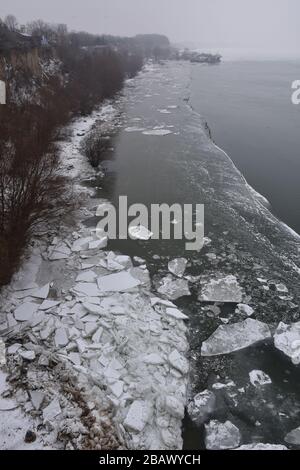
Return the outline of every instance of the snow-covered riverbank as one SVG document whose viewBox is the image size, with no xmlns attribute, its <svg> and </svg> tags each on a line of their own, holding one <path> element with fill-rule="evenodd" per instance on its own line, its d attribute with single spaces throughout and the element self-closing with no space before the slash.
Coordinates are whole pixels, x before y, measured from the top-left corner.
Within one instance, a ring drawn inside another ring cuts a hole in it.
<svg viewBox="0 0 300 470">
<path fill-rule="evenodd" d="M 80 181 L 94 175 L 80 149 L 81 141 L 98 119 L 115 124 L 116 112 L 112 105 L 107 105 L 88 118 L 80 118 L 70 125 L 71 136 L 68 141 L 60 143 L 64 172 L 71 176 L 74 184 L 74 196 L 81 200 L 81 207 L 76 213 L 74 225 L 62 221 L 60 226 L 48 228 L 48 233 L 34 240 L 21 269 L 7 288 L 3 289 L 1 303 L 1 422 L 0 439 L 2 448 L 91 448 L 178 449 L 182 447 L 181 426 L 185 408 L 188 370 L 185 318 L 172 303 L 151 294 L 150 278 L 144 260 L 106 251 L 107 238 L 96 238 L 95 229 L 87 229 L 81 222 L 95 214 L 97 200 L 91 198 L 91 193 L 80 186 Z"/>
</svg>

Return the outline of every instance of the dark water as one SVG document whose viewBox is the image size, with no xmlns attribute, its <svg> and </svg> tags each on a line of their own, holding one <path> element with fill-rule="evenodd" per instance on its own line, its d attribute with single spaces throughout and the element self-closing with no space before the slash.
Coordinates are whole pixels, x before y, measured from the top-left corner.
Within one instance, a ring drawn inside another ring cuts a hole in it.
<svg viewBox="0 0 300 470">
<path fill-rule="evenodd" d="M 254 318 L 271 324 L 300 319 L 299 307 L 290 310 L 288 301 L 282 300 L 271 290 L 263 291 L 257 277 L 286 283 L 295 303 L 299 303 L 299 277 L 293 265 L 299 262 L 298 241 L 281 225 L 255 197 L 228 157 L 211 142 L 197 108 L 195 113 L 189 103 L 195 104 L 201 98 L 200 73 L 220 74 L 223 66 L 206 70 L 202 67 L 192 67 L 186 63 L 167 63 L 144 72 L 128 85 L 118 105 L 121 109 L 123 125 L 114 133 L 111 144 L 113 151 L 105 165 L 107 176 L 89 184 L 98 188 L 96 197 L 107 198 L 118 206 L 118 196 L 127 195 L 129 204 L 142 202 L 148 207 L 153 203 L 205 204 L 205 235 L 211 239 L 211 244 L 199 252 L 185 250 L 184 242 L 175 240 L 141 242 L 129 240 L 110 241 L 109 248 L 132 256 L 136 255 L 145 258 L 151 275 L 153 292 L 157 286 L 157 281 L 168 273 L 168 260 L 181 255 L 188 259 L 187 275 L 199 277 L 198 281 L 190 282 L 191 296 L 180 298 L 176 303 L 181 310 L 188 315 L 191 372 L 189 397 L 207 388 L 217 381 L 235 380 L 236 399 L 227 391 L 220 392 L 220 404 L 214 418 L 223 421 L 229 418 L 239 427 L 243 435 L 243 442 L 283 442 L 284 434 L 297 426 L 300 418 L 300 401 L 296 375 L 291 372 L 289 362 L 277 353 L 271 345 L 262 346 L 222 357 L 204 359 L 200 356 L 201 345 L 222 323 L 220 318 L 211 316 L 203 302 L 197 301 L 201 289 L 199 278 L 211 279 L 218 273 L 235 275 L 244 289 L 247 302 L 256 309 Z M 195 428 L 187 418 L 184 427 L 184 448 L 203 448 L 204 428 Z M 261 368 L 270 375 L 274 385 L 265 391 L 255 390 L 249 383 L 249 371 Z M 242 320 L 235 312 L 235 304 L 222 306 L 222 315 L 233 323 Z M 157 126 L 171 131 L 170 136 L 143 135 L 143 129 L 157 130 Z M 94 217 L 85 223 L 93 227 L 97 221 Z M 264 194 L 269 195 L 256 184 L 252 184 Z M 254 174 L 261 174 L 258 166 Z M 161 113 L 162 108 L 170 113 Z"/>
<path fill-rule="evenodd" d="M 300 234 L 300 187 L 299 183 L 300 165 L 300 106 L 293 105 L 291 101 L 291 85 L 293 81 L 300 78 L 300 62 L 250 62 L 226 62 L 217 67 L 195 66 L 192 71 L 191 102 L 194 108 L 205 117 L 211 130 L 214 141 L 227 152 L 252 186 L 270 201 L 275 214 Z"/>
</svg>

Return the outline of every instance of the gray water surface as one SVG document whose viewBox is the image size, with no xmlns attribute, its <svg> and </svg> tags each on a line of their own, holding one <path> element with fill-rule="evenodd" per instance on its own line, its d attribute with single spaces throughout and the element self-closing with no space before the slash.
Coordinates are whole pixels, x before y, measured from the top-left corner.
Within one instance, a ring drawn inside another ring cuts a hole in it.
<svg viewBox="0 0 300 470">
<path fill-rule="evenodd" d="M 247 61 L 243 62 L 226 62 L 214 67 L 196 65 L 191 70 L 191 104 L 206 120 L 211 130 L 214 141 L 227 152 L 250 184 L 270 201 L 274 213 L 300 234 L 300 187 L 299 183 L 300 165 L 300 105 L 293 105 L 291 100 L 292 92 L 291 85 L 294 80 L 300 79 L 300 62 L 280 62 L 270 61 L 264 62 Z"/>
</svg>

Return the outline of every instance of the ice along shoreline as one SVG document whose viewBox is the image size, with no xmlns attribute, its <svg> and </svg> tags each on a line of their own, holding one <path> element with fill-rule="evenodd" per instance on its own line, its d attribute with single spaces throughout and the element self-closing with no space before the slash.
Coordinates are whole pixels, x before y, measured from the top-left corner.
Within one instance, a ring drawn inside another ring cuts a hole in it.
<svg viewBox="0 0 300 470">
<path fill-rule="evenodd" d="M 59 144 L 65 170 L 73 178 L 75 194 L 85 201 L 76 214 L 76 226 L 71 227 L 63 223 L 43 237 L 34 240 L 22 267 L 9 286 L 2 291 L 1 346 L 1 365 L 3 401 L 3 420 L 9 439 L 1 432 L 2 448 L 91 448 L 182 449 L 181 429 L 186 401 L 188 370 L 185 316 L 181 314 L 175 305 L 152 294 L 148 270 L 143 260 L 106 251 L 107 238 L 97 239 L 94 230 L 85 227 L 81 221 L 94 215 L 96 200 L 92 198 L 92 192 L 84 190 L 79 182 L 95 175 L 95 171 L 90 167 L 80 149 L 82 139 L 99 118 L 114 128 L 117 114 L 112 104 L 107 104 L 87 118 L 76 119 L 70 126 L 73 135 L 69 141 Z M 70 385 L 72 393 L 61 387 L 61 381 Z"/>
</svg>

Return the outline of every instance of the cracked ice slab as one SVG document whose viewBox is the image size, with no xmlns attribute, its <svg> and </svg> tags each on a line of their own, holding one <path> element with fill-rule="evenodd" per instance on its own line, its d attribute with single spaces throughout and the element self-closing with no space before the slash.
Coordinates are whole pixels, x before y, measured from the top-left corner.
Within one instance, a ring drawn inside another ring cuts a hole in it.
<svg viewBox="0 0 300 470">
<path fill-rule="evenodd" d="M 148 241 L 153 235 L 154 234 L 145 227 L 141 225 L 138 226 L 134 226 L 130 227 L 128 231 L 131 238 L 135 240 L 139 240 Z"/>
<path fill-rule="evenodd" d="M 154 130 L 149 130 L 143 131 L 143 134 L 149 136 L 165 136 L 173 133 L 169 130 L 165 129 L 152 129 Z"/>
<path fill-rule="evenodd" d="M 258 443 L 255 443 L 251 444 L 243 445 L 236 449 L 237 450 L 243 450 L 265 451 L 277 451 L 288 450 L 286 446 L 282 445 L 268 444 Z"/>
<path fill-rule="evenodd" d="M 178 277 L 182 277 L 184 275 L 186 268 L 187 264 L 187 260 L 184 258 L 176 258 L 168 263 L 168 270 L 173 274 Z"/>
<path fill-rule="evenodd" d="M 220 326 L 202 345 L 201 352 L 201 356 L 214 356 L 231 353 L 248 347 L 261 341 L 271 338 L 271 333 L 268 325 L 256 320 L 250 319 L 246 319 L 245 321 L 233 324 L 225 325 Z"/>
<path fill-rule="evenodd" d="M 16 320 L 21 321 L 30 321 L 37 310 L 39 306 L 38 304 L 28 302 L 20 305 L 14 312 L 14 316 Z"/>
<path fill-rule="evenodd" d="M 99 290 L 96 284 L 96 283 L 79 282 L 75 284 L 74 291 L 78 292 L 79 294 L 84 295 L 91 297 L 95 297 L 99 296 Z"/>
<path fill-rule="evenodd" d="M 189 403 L 187 409 L 190 419 L 198 425 L 202 425 L 213 412 L 215 408 L 216 402 L 216 396 L 212 391 L 206 390 L 201 392 L 194 396 L 193 400 Z"/>
<path fill-rule="evenodd" d="M 284 353 L 284 354 L 291 359 L 293 364 L 296 365 L 300 364 L 300 322 L 294 323 L 290 325 L 281 322 L 278 326 L 275 332 L 274 339 L 274 344 L 276 348 Z"/>
<path fill-rule="evenodd" d="M 298 427 L 287 434 L 284 439 L 288 444 L 299 447 L 300 445 L 300 427 Z"/>
<path fill-rule="evenodd" d="M 125 428 L 135 432 L 142 432 L 145 427 L 152 413 L 152 407 L 150 403 L 146 401 L 140 400 L 135 400 L 130 407 L 124 422 L 124 426 Z"/>
<path fill-rule="evenodd" d="M 206 438 L 205 436 L 206 449 L 211 450 L 220 450 L 233 449 L 238 447 L 240 443 L 241 439 L 241 435 L 239 430 L 234 424 L 229 421 L 222 423 L 216 420 L 214 420 L 205 425 Z"/>
<path fill-rule="evenodd" d="M 183 279 L 175 279 L 171 276 L 167 276 L 161 280 L 161 285 L 157 290 L 160 294 L 165 295 L 168 299 L 173 300 L 175 300 L 181 297 L 186 296 L 190 296 L 191 294 L 188 285 L 188 281 L 187 281 Z"/>
<path fill-rule="evenodd" d="M 54 247 L 50 247 L 48 251 L 48 257 L 50 261 L 56 261 L 69 258 L 71 252 L 70 248 L 63 242 L 61 242 Z"/>
<path fill-rule="evenodd" d="M 124 272 L 120 272 L 100 277 L 97 280 L 99 289 L 102 293 L 105 292 L 121 292 L 129 290 L 138 286 L 141 284 L 141 280 L 134 278 L 128 270 Z"/>
<path fill-rule="evenodd" d="M 270 377 L 267 374 L 260 370 L 252 370 L 249 374 L 250 382 L 253 386 L 257 387 L 267 385 L 272 383 L 272 381 Z"/>
<path fill-rule="evenodd" d="M 201 292 L 198 298 L 199 301 L 210 302 L 215 302 L 234 303 L 241 304 L 243 296 L 243 291 L 237 280 L 235 276 L 230 275 L 222 278 L 212 280 L 202 287 Z"/>
</svg>

